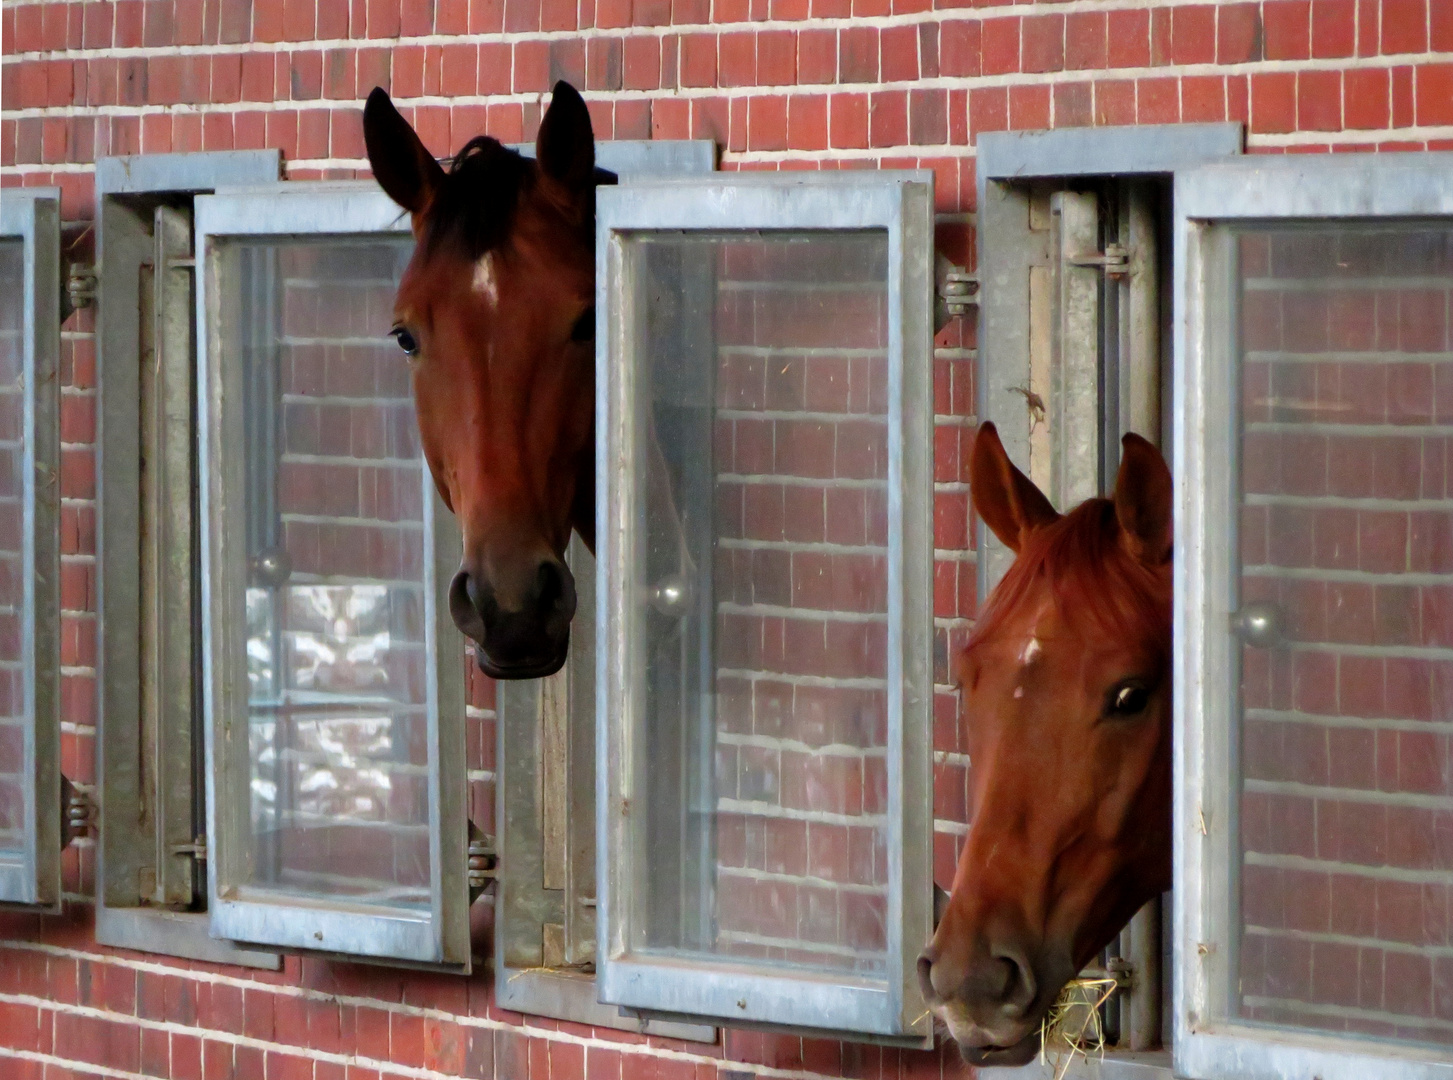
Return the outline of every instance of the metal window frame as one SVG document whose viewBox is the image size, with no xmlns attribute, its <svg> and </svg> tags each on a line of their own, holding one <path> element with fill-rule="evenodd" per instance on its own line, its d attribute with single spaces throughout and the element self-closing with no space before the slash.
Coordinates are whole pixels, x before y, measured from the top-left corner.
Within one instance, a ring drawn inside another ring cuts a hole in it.
<svg viewBox="0 0 1453 1080">
<path fill-rule="evenodd" d="M 1237 930 L 1233 883 L 1237 843 L 1235 705 L 1224 681 L 1236 668 L 1230 628 L 1236 576 L 1237 418 L 1236 340 L 1225 305 L 1235 298 L 1229 224 L 1252 221 L 1453 218 L 1453 153 L 1404 155 L 1260 157 L 1177 174 L 1175 190 L 1175 296 L 1182 307 L 1176 333 L 1174 384 L 1177 517 L 1174 558 L 1175 588 L 1175 909 L 1174 1054 L 1177 1075 L 1208 1080 L 1234 1076 L 1248 1080 L 1288 1080 L 1316 1075 L 1323 1080 L 1450 1080 L 1453 1072 L 1445 1052 L 1281 1027 L 1253 1025 L 1232 1017 L 1230 987 Z"/>
<path fill-rule="evenodd" d="M 688 1041 L 715 1042 L 716 1027 L 628 1015 L 599 1001 L 593 968 L 597 882 L 595 838 L 595 559 L 576 537 L 567 552 L 576 577 L 578 601 L 570 659 L 553 679 L 496 682 L 496 841 L 499 858 L 494 896 L 494 986 L 499 1007 L 522 1013 Z M 717 150 L 710 140 L 617 140 L 596 143 L 596 164 L 628 183 L 633 178 L 712 174 Z M 547 923 L 563 929 L 563 966 L 547 966 L 542 941 Z M 552 682 L 548 696 L 561 761 L 547 762 L 541 710 L 547 698 L 545 682 Z M 544 889 L 544 865 L 547 858 L 564 866 L 552 866 L 552 877 L 563 878 L 563 889 Z M 565 851 L 546 853 L 547 831 Z M 533 158 L 534 144 L 518 144 L 512 149 Z M 553 827 L 544 827 L 547 803 Z"/>
<path fill-rule="evenodd" d="M 428 707 L 432 903 L 427 915 L 358 910 L 343 903 L 309 903 L 238 895 L 231 883 L 248 823 L 230 819 L 223 811 L 220 787 L 247 781 L 248 754 L 231 746 L 222 728 L 245 708 L 246 678 L 238 634 L 244 567 L 232 548 L 245 533 L 241 496 L 246 487 L 242 456 L 226 450 L 241 445 L 242 416 L 230 403 L 241 400 L 240 366 L 230 362 L 218 334 L 220 257 L 226 241 L 236 238 L 318 239 L 366 234 L 411 236 L 409 219 L 371 180 L 228 190 L 196 199 L 198 379 L 200 445 L 204 703 L 206 730 L 209 916 L 213 936 L 273 947 L 467 972 L 471 969 L 467 867 L 467 782 L 464 769 L 446 766 L 465 759 L 465 703 L 459 651 L 439 648 L 439 642 L 457 640 L 444 595 L 461 554 L 458 530 L 434 487 L 421 453 L 418 470 L 425 495 L 426 589 L 434 603 L 433 618 L 426 622 L 426 647 L 432 657 Z"/>
<path fill-rule="evenodd" d="M 192 819 L 191 801 L 203 797 L 187 782 L 158 795 L 159 806 L 147 806 L 137 766 L 141 758 L 140 625 L 143 599 L 137 569 L 140 557 L 140 307 L 137 296 L 141 264 L 154 259 L 155 241 L 143 217 L 159 205 L 180 204 L 222 185 L 277 182 L 281 173 L 281 155 L 276 149 L 103 157 L 96 164 L 98 414 L 97 547 L 96 553 L 100 647 L 98 662 L 97 785 L 99 798 L 95 932 L 97 943 L 193 959 L 276 970 L 282 963 L 274 952 L 244 948 L 209 936 L 207 913 L 143 905 L 137 868 L 159 861 L 156 836 L 174 829 L 156 818 L 170 808 Z M 172 380 L 193 381 L 194 349 L 188 357 L 173 356 Z M 194 307 L 182 296 L 187 308 L 184 318 L 191 330 Z M 187 656 L 184 683 L 191 687 L 192 658 Z"/>
<path fill-rule="evenodd" d="M 697 959 L 669 961 L 627 955 L 623 926 L 630 909 L 631 867 L 610 875 L 598 899 L 597 971 L 601 1000 L 634 1010 L 907 1041 L 925 1046 L 933 1034 L 917 989 L 916 954 L 932 932 L 931 829 L 932 462 L 933 190 L 931 173 L 882 171 L 854 173 L 735 174 L 688 180 L 640 182 L 600 190 L 597 205 L 597 583 L 598 865 L 620 867 L 626 842 L 633 704 L 640 700 L 625 674 L 633 668 L 633 539 L 639 513 L 633 490 L 635 394 L 624 336 L 633 320 L 621 238 L 632 231 L 885 230 L 889 238 L 889 765 L 889 975 L 884 981 L 856 981 L 817 974 L 798 976 Z"/>
<path fill-rule="evenodd" d="M 20 865 L 0 866 L 0 905 L 59 911 L 62 895 L 61 868 L 62 830 L 59 694 L 59 500 L 60 194 L 57 188 L 5 189 L 0 199 L 0 237 L 21 239 L 24 247 L 22 382 L 25 393 L 24 411 L 22 576 L 24 609 L 21 631 L 24 707 L 30 719 L 26 737 L 26 771 L 31 777 L 25 810 L 29 849 Z"/>
<path fill-rule="evenodd" d="M 1031 183 L 1171 177 L 1207 162 L 1239 157 L 1245 136 L 1240 122 L 984 133 L 977 139 L 977 246 L 980 292 L 976 411 L 980 420 L 994 420 L 1010 456 L 1029 465 L 1031 437 L 1024 421 L 1026 399 L 1014 396 L 1017 390 L 1033 387 L 1030 268 L 1051 262 L 1050 245 L 1074 230 L 1074 213 L 1048 231 L 1031 228 Z M 1141 910 L 1126 929 L 1121 943 L 1138 969 L 1157 971 L 1152 998 L 1131 993 L 1120 1018 L 1125 1045 L 1153 1045 L 1161 1038 L 1162 963 L 1160 903 L 1157 899 Z M 980 528 L 976 544 L 979 597 L 987 597 L 1012 562 L 1014 556 L 987 528 Z M 1106 412 L 1095 388 L 1098 371 L 1078 371 L 1080 386 L 1088 387 L 1098 413 Z M 1082 291 L 1097 285 L 1082 279 L 1099 271 L 1076 269 L 1064 276 L 1080 279 L 1068 284 Z M 1116 411 L 1144 412 L 1149 404 L 1126 399 L 1123 386 Z M 1068 213 L 1079 209 L 1080 197 L 1065 191 L 1054 196 Z M 1171 424 L 1162 408 L 1161 445 L 1169 445 Z M 1051 447 L 1050 474 L 1056 472 L 1065 447 Z M 1101 477 L 1113 477 L 1117 459 L 1100 462 Z M 1117 1048 L 1106 1064 L 1129 1061 L 1127 1050 Z M 1161 371 L 1161 398 L 1168 403 L 1168 372 Z M 1132 307 L 1150 298 L 1132 292 L 1125 298 Z M 1079 363 L 1097 362 L 1100 342 Z M 1049 409 L 1062 410 L 1064 402 L 1049 401 Z M 1122 415 L 1118 427 L 1121 433 L 1129 427 Z M 1096 492 L 1081 490 L 1079 498 Z"/>
</svg>

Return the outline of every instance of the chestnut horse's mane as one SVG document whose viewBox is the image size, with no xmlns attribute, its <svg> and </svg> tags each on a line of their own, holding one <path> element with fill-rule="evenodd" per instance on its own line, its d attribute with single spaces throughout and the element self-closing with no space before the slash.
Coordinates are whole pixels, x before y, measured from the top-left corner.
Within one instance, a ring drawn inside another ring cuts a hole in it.
<svg viewBox="0 0 1453 1080">
<path fill-rule="evenodd" d="M 449 243 L 472 260 L 500 247 L 509 234 L 519 202 L 532 190 L 539 176 L 527 158 L 490 136 L 482 135 L 471 138 L 451 160 L 433 198 L 422 239 L 424 249 L 428 254 Z M 616 176 L 608 170 L 595 169 L 596 184 L 615 184 Z M 589 216 L 581 224 L 588 231 L 594 228 Z"/>
<path fill-rule="evenodd" d="M 1121 547 L 1114 502 L 1101 497 L 1086 501 L 1056 521 L 1035 531 L 991 596 L 968 642 L 969 649 L 995 632 L 1019 606 L 1035 583 L 1046 579 L 1061 613 L 1081 632 L 1117 635 L 1150 642 L 1169 655 L 1170 599 L 1168 583 Z"/>
</svg>

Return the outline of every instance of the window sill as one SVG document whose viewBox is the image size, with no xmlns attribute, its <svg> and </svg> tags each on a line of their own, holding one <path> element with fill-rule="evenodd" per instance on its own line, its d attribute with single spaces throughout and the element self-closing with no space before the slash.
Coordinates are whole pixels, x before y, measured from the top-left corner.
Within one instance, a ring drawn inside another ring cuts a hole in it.
<svg viewBox="0 0 1453 1080">
<path fill-rule="evenodd" d="M 977 1074 L 980 1080 L 1080 1080 L 1173 1080 L 1172 1054 L 1167 1050 L 1140 1053 L 1120 1052 L 1107 1053 L 1103 1058 L 1093 1055 L 1086 1057 L 1078 1055 L 1063 1073 L 1059 1073 L 1054 1059 L 1042 1063 L 1036 1061 L 1027 1066 L 1011 1068 L 1001 1067 L 980 1069 Z"/>
<path fill-rule="evenodd" d="M 142 952 L 166 955 L 220 964 L 242 966 L 266 970 L 279 970 L 282 965 L 281 956 L 274 952 L 247 948 L 209 935 L 208 918 L 204 913 L 176 912 L 143 908 L 113 908 L 97 905 L 95 922 L 95 939 L 99 944 Z"/>
</svg>

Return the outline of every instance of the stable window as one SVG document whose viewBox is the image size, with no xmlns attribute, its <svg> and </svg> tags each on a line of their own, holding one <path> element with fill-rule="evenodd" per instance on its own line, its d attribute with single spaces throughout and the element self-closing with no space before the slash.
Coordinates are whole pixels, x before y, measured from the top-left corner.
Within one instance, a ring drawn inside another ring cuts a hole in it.
<svg viewBox="0 0 1453 1080">
<path fill-rule="evenodd" d="M 916 987 L 914 961 L 932 929 L 930 870 L 932 181 L 924 173 L 750 175 L 629 185 L 599 192 L 597 229 L 598 414 L 601 432 L 597 591 L 598 865 L 613 867 L 598 898 L 597 974 L 601 1000 L 637 1012 L 826 1031 L 921 1045 L 932 1036 Z"/>
<path fill-rule="evenodd" d="M 59 711 L 59 454 L 60 252 L 59 193 L 54 189 L 6 190 L 0 200 L 0 903 L 58 909 L 61 900 L 62 800 Z"/>
<path fill-rule="evenodd" d="M 374 184 L 276 186 L 199 198 L 196 203 L 202 687 L 206 724 L 209 916 L 213 935 L 238 941 L 469 969 L 464 687 L 452 623 L 440 598 L 459 559 L 457 527 L 434 490 L 419 448 L 406 368 L 388 337 L 394 292 L 413 245 L 407 218 Z"/>
<path fill-rule="evenodd" d="M 276 968 L 280 960 L 272 953 L 243 949 L 208 935 L 204 882 L 206 850 L 200 695 L 200 580 L 197 547 L 196 365 L 193 216 L 194 197 L 221 184 L 277 181 L 281 162 L 276 150 L 101 158 L 96 169 L 98 400 L 98 580 L 100 632 L 98 758 L 99 803 L 96 939 L 105 944 L 213 961 Z"/>
<path fill-rule="evenodd" d="M 1453 162 L 1447 154 L 1275 160 L 1203 168 L 1177 178 L 1176 281 L 1185 309 L 1177 344 L 1179 504 L 1176 532 L 1176 1070 L 1189 1078 L 1445 1079 L 1453 1074 L 1453 955 L 1448 902 L 1453 893 L 1453 702 L 1448 691 L 1453 662 L 1453 532 L 1447 462 L 1453 282 Z"/>
<path fill-rule="evenodd" d="M 199 442 L 199 627 L 206 734 L 208 909 L 213 936 L 272 948 L 308 950 L 469 971 L 468 909 L 493 872 L 497 877 L 496 936 L 501 998 L 508 1007 L 604 1025 L 641 1026 L 598 1004 L 576 954 L 553 950 L 566 907 L 584 914 L 594 900 L 593 697 L 570 689 L 565 676 L 593 665 L 587 634 L 559 680 L 498 686 L 498 746 L 486 749 L 488 711 L 465 707 L 464 651 L 443 596 L 459 559 L 459 525 L 439 501 L 421 455 L 405 366 L 388 337 L 394 294 L 414 244 L 407 218 L 370 181 L 235 187 L 196 200 Z M 710 171 L 710 143 L 601 144 L 598 163 L 614 171 Z M 655 1024 L 651 1033 L 711 1039 L 709 1027 Z M 569 557 L 588 576 L 589 554 L 577 545 Z M 564 855 L 561 829 L 586 838 Z M 591 923 L 571 940 L 594 939 Z"/>
<path fill-rule="evenodd" d="M 1169 388 L 1172 315 L 1170 236 L 1174 178 L 1181 170 L 1240 153 L 1242 134 L 1238 124 L 1192 125 L 1021 133 L 986 133 L 978 139 L 978 226 L 980 294 L 978 416 L 993 421 L 1007 450 L 1061 512 L 1114 489 L 1121 437 L 1132 431 L 1168 449 L 1173 421 Z M 1147 904 L 1101 956 L 1092 975 L 1114 975 L 1118 984 L 1091 1028 L 1113 1050 L 1152 1051 L 1168 1033 L 1168 985 L 1161 972 L 1169 956 L 1160 900 Z M 987 597 L 1014 558 L 988 529 L 978 530 L 979 597 Z M 1164 1054 L 1137 1061 L 1136 1068 L 1170 1063 Z M 1107 1076 L 1115 1075 L 1116 1059 L 1106 1058 Z"/>
</svg>

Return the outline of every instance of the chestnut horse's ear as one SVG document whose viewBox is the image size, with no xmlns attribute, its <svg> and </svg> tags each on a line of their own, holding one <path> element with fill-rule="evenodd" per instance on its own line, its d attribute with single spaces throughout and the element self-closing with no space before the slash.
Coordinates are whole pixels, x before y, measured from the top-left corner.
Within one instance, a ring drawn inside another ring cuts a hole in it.
<svg viewBox="0 0 1453 1080">
<path fill-rule="evenodd" d="M 979 516 L 1005 545 L 1017 553 L 1034 530 L 1057 520 L 1059 515 L 1033 482 L 1013 465 L 1003 447 L 993 423 L 987 421 L 980 425 L 973 447 L 970 474 L 972 501 Z"/>
<path fill-rule="evenodd" d="M 1159 567 L 1171 558 L 1173 506 L 1173 486 L 1171 474 L 1160 452 L 1144 438 L 1132 433 L 1124 436 L 1122 441 L 1123 455 L 1118 473 L 1114 497 L 1116 516 L 1121 532 L 1121 543 L 1128 553 L 1146 566 Z"/>
<path fill-rule="evenodd" d="M 553 88 L 552 101 L 541 122 L 536 143 L 536 158 L 543 172 L 574 195 L 582 194 L 595 184 L 594 145 L 593 131 L 587 106 L 575 88 L 565 81 L 558 81 Z"/>
<path fill-rule="evenodd" d="M 427 150 L 413 129 L 392 103 L 388 93 L 376 86 L 368 97 L 363 114 L 364 137 L 371 168 L 381 187 L 398 205 L 415 215 L 423 213 L 432 201 L 444 176 L 443 169 Z"/>
</svg>

